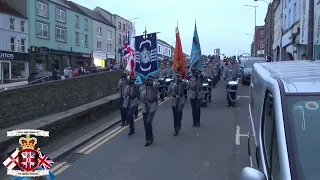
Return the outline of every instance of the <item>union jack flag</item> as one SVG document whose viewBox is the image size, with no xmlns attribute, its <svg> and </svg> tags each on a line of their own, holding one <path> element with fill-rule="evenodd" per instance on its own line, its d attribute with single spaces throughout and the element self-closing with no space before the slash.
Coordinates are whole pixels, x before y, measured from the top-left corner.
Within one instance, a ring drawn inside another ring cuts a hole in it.
<svg viewBox="0 0 320 180">
<path fill-rule="evenodd" d="M 49 158 L 47 157 L 49 156 L 47 156 L 40 151 L 38 151 L 39 156 L 38 159 L 38 166 L 40 166 L 45 170 L 46 170 L 50 169 L 54 162 L 54 161 Z"/>
<path fill-rule="evenodd" d="M 37 164 L 36 161 L 35 156 L 36 158 L 36 153 L 34 152 L 22 152 L 21 154 L 22 158 L 20 164 L 26 169 L 31 169 Z"/>
</svg>

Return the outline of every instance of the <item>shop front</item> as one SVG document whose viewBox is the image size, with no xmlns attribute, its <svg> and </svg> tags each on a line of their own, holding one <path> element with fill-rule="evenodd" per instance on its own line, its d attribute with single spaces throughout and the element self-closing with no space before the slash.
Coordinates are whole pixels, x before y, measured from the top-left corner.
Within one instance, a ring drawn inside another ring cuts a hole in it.
<svg viewBox="0 0 320 180">
<path fill-rule="evenodd" d="M 106 61 L 107 66 L 111 66 L 109 65 L 114 64 L 116 63 L 116 59 L 115 55 L 111 54 L 107 54 L 107 63 Z"/>
<path fill-rule="evenodd" d="M 106 67 L 106 63 L 107 55 L 103 53 L 99 52 L 93 52 L 93 61 L 95 65 L 95 66 L 99 67 L 104 68 Z"/>
<path fill-rule="evenodd" d="M 29 75 L 29 67 L 28 63 L 29 59 L 29 54 L 27 53 L 22 53 L 6 51 L 0 51 L 0 83 L 9 83 L 28 80 L 27 79 Z"/>
<path fill-rule="evenodd" d="M 46 47 L 36 47 L 32 46 L 31 48 L 30 55 L 30 72 L 47 71 L 51 71 L 56 70 L 63 71 L 64 68 L 68 67 L 75 68 L 77 65 L 82 66 L 90 66 L 92 63 L 92 55 L 90 54 L 81 53 L 75 52 L 65 51 L 50 49 Z"/>
</svg>

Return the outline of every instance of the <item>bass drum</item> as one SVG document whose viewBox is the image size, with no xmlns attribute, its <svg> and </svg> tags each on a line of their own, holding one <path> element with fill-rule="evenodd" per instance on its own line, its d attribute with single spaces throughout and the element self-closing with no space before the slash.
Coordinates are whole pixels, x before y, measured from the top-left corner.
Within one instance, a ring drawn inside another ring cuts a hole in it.
<svg viewBox="0 0 320 180">
<path fill-rule="evenodd" d="M 229 81 L 227 84 L 227 90 L 230 92 L 236 92 L 238 88 L 238 82 L 236 81 Z"/>
</svg>

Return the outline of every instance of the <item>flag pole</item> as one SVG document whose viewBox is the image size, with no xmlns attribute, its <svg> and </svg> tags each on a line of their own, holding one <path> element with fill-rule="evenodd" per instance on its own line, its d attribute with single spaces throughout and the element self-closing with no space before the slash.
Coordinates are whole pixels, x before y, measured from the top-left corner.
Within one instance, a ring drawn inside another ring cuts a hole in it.
<svg viewBox="0 0 320 180">
<path fill-rule="evenodd" d="M 178 27 L 178 19 L 177 21 L 177 29 Z"/>
</svg>

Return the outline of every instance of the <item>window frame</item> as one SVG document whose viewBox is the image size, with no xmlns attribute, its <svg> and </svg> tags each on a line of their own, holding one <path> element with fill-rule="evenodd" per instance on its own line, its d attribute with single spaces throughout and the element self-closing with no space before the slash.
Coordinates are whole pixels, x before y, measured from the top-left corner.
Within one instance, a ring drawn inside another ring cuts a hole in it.
<svg viewBox="0 0 320 180">
<path fill-rule="evenodd" d="M 56 25 L 55 30 L 55 37 L 56 41 L 61 42 L 62 42 L 66 43 L 67 41 L 67 28 L 65 27 Z M 61 33 L 63 29 L 65 33 L 65 35 L 64 33 L 65 39 L 64 40 L 62 39 L 58 39 L 58 36 L 57 29 L 60 29 L 60 35 L 59 35 L 61 38 Z"/>
<path fill-rule="evenodd" d="M 75 28 L 80 28 L 80 16 L 79 15 L 75 15 Z"/>
<path fill-rule="evenodd" d="M 122 24 L 121 22 L 118 22 L 118 29 L 121 30 Z"/>
<path fill-rule="evenodd" d="M 80 46 L 80 33 L 76 31 L 75 34 L 75 44 L 76 46 Z"/>
<path fill-rule="evenodd" d="M 102 27 L 101 26 L 97 26 L 97 35 L 98 37 L 102 37 Z"/>
<path fill-rule="evenodd" d="M 98 41 L 97 42 L 97 52 L 102 52 L 102 42 Z M 99 46 L 100 44 L 100 48 Z"/>
<path fill-rule="evenodd" d="M 49 3 L 41 0 L 37 0 L 35 5 L 36 7 L 36 15 L 41 17 L 48 18 L 49 18 Z M 39 9 L 38 7 L 38 3 L 41 4 L 41 7 L 45 5 L 46 9 L 47 10 Z M 46 12 L 46 15 L 43 15 L 43 13 L 38 13 L 40 12 Z M 42 11 L 39 11 L 40 10 Z"/>
<path fill-rule="evenodd" d="M 107 39 L 110 40 L 111 40 L 111 34 L 112 34 L 111 30 L 108 30 L 107 33 Z"/>
<path fill-rule="evenodd" d="M 109 43 L 108 45 L 107 43 L 107 52 L 111 52 L 112 46 L 113 45 Z"/>
<path fill-rule="evenodd" d="M 62 23 L 64 23 L 65 25 L 66 21 L 66 9 L 60 7 L 56 7 L 55 13 L 56 21 Z M 57 13 L 59 10 L 60 14 L 61 18 L 62 18 L 62 16 L 61 12 L 65 13 L 64 14 L 63 20 L 60 19 L 59 21 L 58 16 L 59 14 Z"/>
<path fill-rule="evenodd" d="M 25 38 L 21 38 L 20 41 L 20 51 L 22 52 L 26 52 L 26 39 Z M 24 51 L 23 49 L 24 47 Z M 25 43 L 22 43 L 23 42 Z"/>
<path fill-rule="evenodd" d="M 14 31 L 15 29 L 15 21 L 16 19 L 12 17 L 9 17 L 9 29 Z M 11 21 L 11 20 L 13 20 L 12 24 Z M 12 27 L 12 28 L 11 29 L 11 27 Z"/>
<path fill-rule="evenodd" d="M 34 33 L 36 33 L 36 37 L 38 38 L 45 39 L 50 39 L 50 24 L 46 22 L 37 20 L 35 24 L 36 28 L 36 32 Z M 42 30 L 42 36 L 38 36 L 37 30 L 38 31 L 37 27 L 38 23 L 41 24 L 42 28 L 41 32 Z M 45 37 L 43 36 L 44 32 L 43 34 L 44 31 L 43 28 L 45 24 L 47 27 L 47 35 L 49 36 Z"/>
<path fill-rule="evenodd" d="M 88 22 L 89 24 L 88 19 L 85 18 L 84 21 L 84 30 L 87 31 L 88 31 Z"/>
<path fill-rule="evenodd" d="M 122 39 L 122 35 L 120 34 L 118 34 L 118 45 L 121 45 Z"/>
<path fill-rule="evenodd" d="M 88 47 L 88 42 L 89 40 L 88 37 L 89 39 L 88 35 L 89 34 L 84 34 L 85 47 L 89 48 Z"/>
<path fill-rule="evenodd" d="M 10 37 L 10 51 L 15 52 L 16 50 L 16 37 Z M 11 40 L 13 39 L 13 44 Z M 12 48 L 13 45 L 13 50 Z"/>
<path fill-rule="evenodd" d="M 25 32 L 25 25 L 26 23 L 25 22 L 27 21 L 21 20 L 20 21 L 20 30 L 21 32 Z"/>
</svg>

